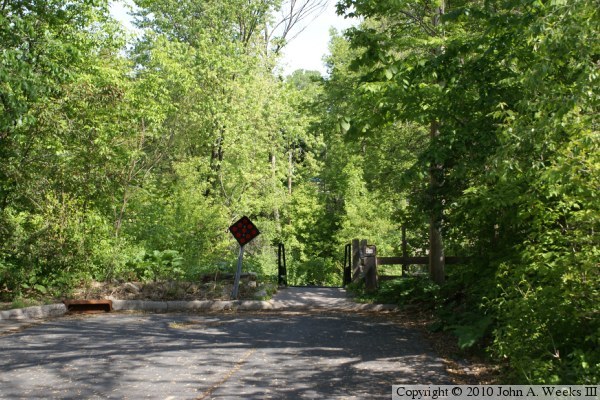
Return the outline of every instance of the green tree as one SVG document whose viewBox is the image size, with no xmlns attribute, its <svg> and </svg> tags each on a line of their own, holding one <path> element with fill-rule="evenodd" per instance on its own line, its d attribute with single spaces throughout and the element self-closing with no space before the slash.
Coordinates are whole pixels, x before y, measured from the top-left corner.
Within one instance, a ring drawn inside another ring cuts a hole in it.
<svg viewBox="0 0 600 400">
<path fill-rule="evenodd" d="M 447 248 L 473 257 L 469 265 L 452 267 L 446 292 L 468 309 L 468 317 L 495 321 L 493 353 L 508 358 L 514 370 L 522 372 L 514 379 L 535 382 L 590 382 L 597 378 L 598 354 L 594 349 L 599 329 L 592 316 L 597 310 L 598 273 L 593 271 L 597 261 L 597 200 L 588 188 L 597 188 L 597 125 L 593 118 L 599 101 L 593 87 L 597 80 L 597 9 L 588 1 L 526 1 L 458 2 L 439 17 L 438 3 L 350 1 L 341 3 L 342 9 L 352 6 L 355 14 L 367 17 L 364 24 L 347 35 L 357 52 L 353 62 L 356 84 L 347 86 L 373 94 L 367 106 L 344 121 L 350 133 L 363 131 L 366 137 L 374 137 L 391 125 L 416 124 L 420 134 L 437 120 L 439 131 L 398 183 L 419 188 L 409 197 L 410 205 L 423 213 L 443 204 L 443 223 Z M 443 166 L 437 181 L 442 184 L 425 191 L 422 182 L 431 164 Z M 568 334 L 565 325 L 577 324 L 577 333 Z M 454 314 L 455 324 L 470 324 Z"/>
<path fill-rule="evenodd" d="M 95 244 L 110 235 L 111 198 L 118 189 L 117 175 L 126 156 L 126 149 L 120 145 L 122 119 L 127 113 L 124 96 L 127 86 L 128 65 L 118 53 L 125 41 L 117 25 L 108 18 L 107 2 L 22 2 L 4 2 L 0 12 L 1 62 L 0 154 L 3 160 L 0 173 L 0 284 L 17 296 L 24 289 L 46 293 L 51 286 L 66 286 L 83 276 L 94 272 L 99 260 L 94 251 Z"/>
</svg>

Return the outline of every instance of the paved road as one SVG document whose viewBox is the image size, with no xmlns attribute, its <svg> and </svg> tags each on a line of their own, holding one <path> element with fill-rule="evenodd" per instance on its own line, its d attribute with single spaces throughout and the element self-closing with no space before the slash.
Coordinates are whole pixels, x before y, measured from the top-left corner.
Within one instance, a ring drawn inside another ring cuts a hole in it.
<svg viewBox="0 0 600 400">
<path fill-rule="evenodd" d="M 273 302 L 291 308 L 307 307 L 308 308 L 321 308 L 353 311 L 359 305 L 351 299 L 345 289 L 341 288 L 317 287 L 288 287 L 277 292 L 273 297 Z"/>
<path fill-rule="evenodd" d="M 253 313 L 246 312 L 223 314 L 130 314 L 116 313 L 53 319 L 16 333 L 0 336 L 0 399 L 63 398 L 110 399 L 297 399 L 364 399 L 391 398 L 391 384 L 450 383 L 441 361 L 432 354 L 416 331 L 404 327 L 395 315 L 314 312 L 308 313 L 291 312 Z"/>
</svg>

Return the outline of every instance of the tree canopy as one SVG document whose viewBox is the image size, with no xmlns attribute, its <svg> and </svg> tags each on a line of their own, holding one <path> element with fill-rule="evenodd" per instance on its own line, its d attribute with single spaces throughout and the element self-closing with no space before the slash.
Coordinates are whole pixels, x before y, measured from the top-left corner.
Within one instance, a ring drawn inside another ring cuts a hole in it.
<svg viewBox="0 0 600 400">
<path fill-rule="evenodd" d="M 263 233 L 246 248 L 247 268 L 267 279 L 276 279 L 276 245 L 283 242 L 288 250 L 289 284 L 341 285 L 344 245 L 355 237 L 368 238 L 382 256 L 400 254 L 401 226 L 408 229 L 408 251 L 414 256 L 437 252 L 465 257 L 466 263 L 446 267 L 436 287 L 436 311 L 442 327 L 455 333 L 462 349 L 484 347 L 493 360 L 508 367 L 513 382 L 597 384 L 600 374 L 600 173 L 598 113 L 600 68 L 598 3 L 590 0 L 376 0 L 343 0 L 338 2 L 338 13 L 360 17 L 361 24 L 342 33 L 331 31 L 327 75 L 301 70 L 284 77 L 277 66 L 282 48 L 294 37 L 296 24 L 323 7 L 324 1 L 234 0 L 134 0 L 139 37 L 131 37 L 110 17 L 108 0 L 0 0 L 0 297 L 8 300 L 25 296 L 62 296 L 84 281 L 197 279 L 204 274 L 233 270 L 237 245 L 226 227 L 247 214 Z M 439 241 L 438 249 L 429 246 L 432 237 Z"/>
</svg>

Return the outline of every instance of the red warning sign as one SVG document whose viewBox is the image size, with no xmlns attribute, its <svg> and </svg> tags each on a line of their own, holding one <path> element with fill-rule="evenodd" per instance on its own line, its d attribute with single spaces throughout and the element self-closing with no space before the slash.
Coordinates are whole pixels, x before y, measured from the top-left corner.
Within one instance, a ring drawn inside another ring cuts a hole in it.
<svg viewBox="0 0 600 400">
<path fill-rule="evenodd" d="M 238 221 L 229 227 L 229 230 L 242 247 L 243 246 L 248 243 L 261 233 L 259 231 L 256 227 L 250 220 L 248 217 L 244 216 Z"/>
</svg>

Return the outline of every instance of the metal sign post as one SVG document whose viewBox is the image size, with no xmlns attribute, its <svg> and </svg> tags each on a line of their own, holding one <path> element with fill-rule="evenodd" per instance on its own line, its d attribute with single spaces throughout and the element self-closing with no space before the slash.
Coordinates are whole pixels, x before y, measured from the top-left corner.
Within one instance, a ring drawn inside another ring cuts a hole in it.
<svg viewBox="0 0 600 400">
<path fill-rule="evenodd" d="M 234 280 L 234 284 L 231 296 L 232 299 L 237 299 L 238 297 L 239 286 L 240 276 L 241 278 L 242 263 L 244 251 L 245 246 L 241 245 L 240 248 L 236 272 Z"/>
<path fill-rule="evenodd" d="M 244 249 L 245 245 L 261 233 L 251 221 L 245 216 L 229 227 L 229 230 L 240 245 L 240 250 L 238 259 L 237 268 L 234 280 L 234 284 L 231 296 L 232 299 L 238 299 L 239 283 L 241 274 Z"/>
</svg>

